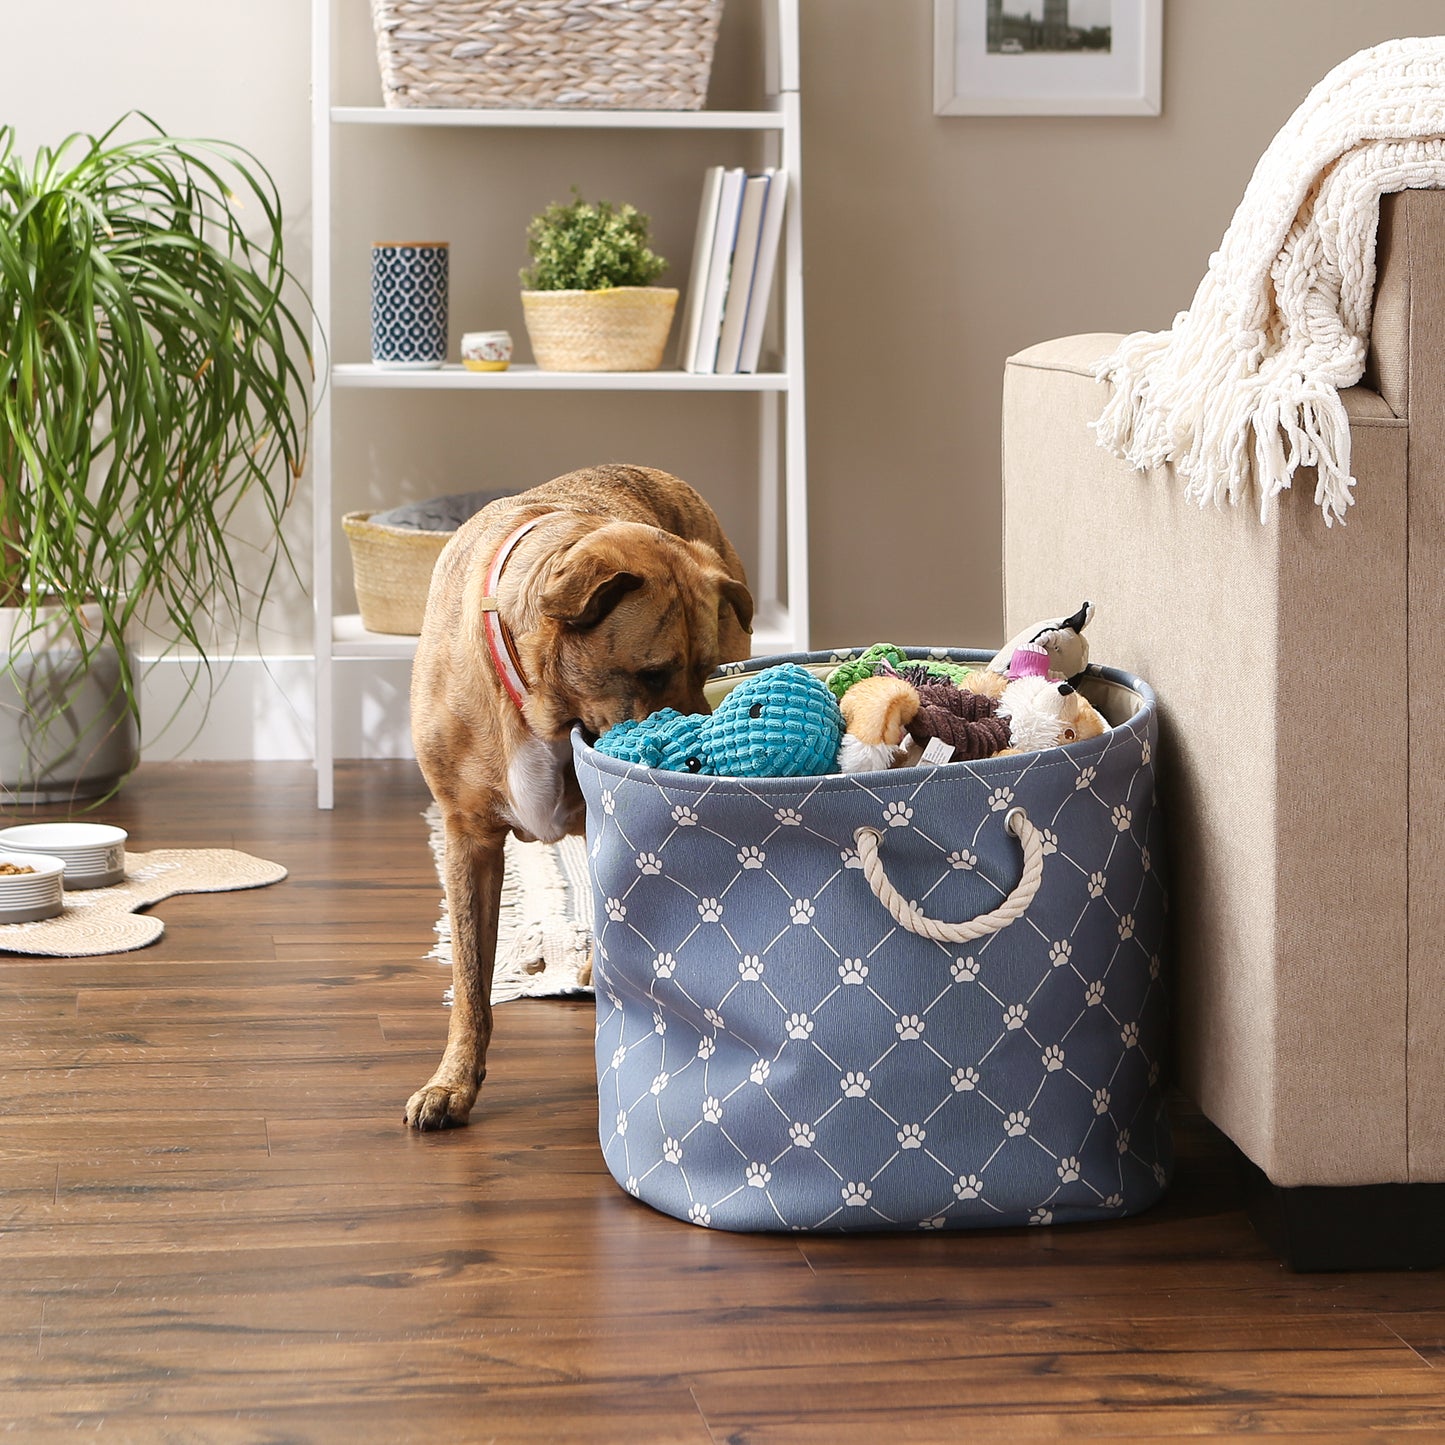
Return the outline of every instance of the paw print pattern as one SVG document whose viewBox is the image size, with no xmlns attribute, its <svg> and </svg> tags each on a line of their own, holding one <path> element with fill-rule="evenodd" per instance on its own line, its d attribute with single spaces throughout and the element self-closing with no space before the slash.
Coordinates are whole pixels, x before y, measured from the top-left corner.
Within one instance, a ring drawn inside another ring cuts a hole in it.
<svg viewBox="0 0 1445 1445">
<path fill-rule="evenodd" d="M 971 1066 L 956 1068 L 951 1075 L 950 1081 L 955 1092 L 966 1092 L 976 1090 L 982 1076 Z"/>
<path fill-rule="evenodd" d="M 695 811 L 687 805 L 678 805 L 672 809 L 671 816 L 675 824 L 680 827 L 686 827 L 697 826 L 699 819 Z"/>
<path fill-rule="evenodd" d="M 1105 992 L 1105 984 L 1101 981 L 1091 981 L 1086 989 L 1085 1002 L 1087 1006 L 1096 1006 L 1102 1003 Z"/>
<path fill-rule="evenodd" d="M 1158 1061 L 1154 1061 L 1150 1066 L 1148 1074 L 1148 1083 L 1151 1088 L 1158 1084 L 1161 1074 L 1160 1065 Z"/>
<path fill-rule="evenodd" d="M 902 1016 L 895 1022 L 895 1029 L 900 1039 L 904 1041 L 914 1041 L 920 1038 L 925 1028 L 925 1024 L 920 1016 L 911 1014 Z"/>
<path fill-rule="evenodd" d="M 745 1181 L 748 1186 L 764 1190 L 771 1181 L 771 1172 L 764 1163 L 754 1162 L 748 1165 L 745 1174 Z"/>
<path fill-rule="evenodd" d="M 615 811 L 615 799 L 612 790 L 604 790 L 601 795 L 601 801 L 604 813 L 609 816 L 613 815 Z"/>
<path fill-rule="evenodd" d="M 667 1028 L 667 1024 L 665 1019 L 660 1011 L 655 1011 L 653 1015 L 653 1030 L 654 1034 L 661 1036 L 665 1035 Z"/>
<path fill-rule="evenodd" d="M 704 1016 L 707 1022 L 717 1029 L 721 1029 L 725 1028 L 724 1021 L 720 1013 L 716 1010 L 711 1008 L 704 1009 Z"/>
<path fill-rule="evenodd" d="M 1112 810 L 1111 819 L 1117 831 L 1122 832 L 1127 832 L 1132 824 L 1132 812 L 1125 804 L 1119 804 Z"/>
<path fill-rule="evenodd" d="M 1046 1208 L 1038 1208 L 1030 1214 L 1029 1222 L 1030 1226 L 1046 1226 L 1052 1223 L 1052 1212 Z"/>
<path fill-rule="evenodd" d="M 1061 1182 L 1066 1183 L 1076 1182 L 1080 1176 L 1080 1163 L 1076 1157 L 1070 1156 L 1061 1159 L 1057 1167 L 1057 1173 Z"/>
<path fill-rule="evenodd" d="M 803 821 L 802 814 L 797 810 L 785 807 L 776 811 L 774 817 L 776 822 L 784 826 L 801 826 Z"/>
<path fill-rule="evenodd" d="M 1067 940 L 1059 940 L 1050 945 L 1049 958 L 1052 967 L 1066 966 L 1070 961 L 1072 956 L 1072 944 Z"/>
<path fill-rule="evenodd" d="M 868 975 L 869 970 L 866 964 L 860 959 L 845 959 L 838 966 L 838 973 L 844 985 L 858 985 L 863 983 Z"/>
<path fill-rule="evenodd" d="M 745 670 L 746 664 L 741 661 L 725 663 L 719 666 L 718 671 L 720 675 L 727 676 L 740 674 Z"/>
<path fill-rule="evenodd" d="M 956 870 L 973 870 L 977 865 L 977 856 L 969 850 L 959 850 L 949 854 L 948 861 L 951 867 Z"/>
<path fill-rule="evenodd" d="M 1018 1137 L 1026 1134 L 1031 1122 L 1030 1116 L 1021 1111 L 1012 1111 L 1006 1117 L 1004 1124 L 1006 1134 L 1010 1137 Z"/>
<path fill-rule="evenodd" d="M 664 1140 L 663 1155 L 666 1162 L 676 1165 L 681 1163 L 683 1156 L 682 1144 L 675 1138 L 669 1136 Z"/>
<path fill-rule="evenodd" d="M 625 1137 L 628 1126 L 628 1116 L 626 1111 L 619 1111 L 617 1115 L 615 1129 L 619 1137 Z"/>
<path fill-rule="evenodd" d="M 1141 753 L 1141 764 L 1146 767 L 1150 764 L 1152 756 L 1152 747 L 1149 739 L 1146 737 L 1142 740 Z"/>
<path fill-rule="evenodd" d="M 661 979 L 671 978 L 674 974 L 676 969 L 676 961 L 675 956 L 669 953 L 663 953 L 656 956 L 653 962 L 653 970 L 656 976 Z"/>
<path fill-rule="evenodd" d="M 850 1207 L 865 1207 L 872 1198 L 872 1189 L 864 1182 L 848 1182 L 843 1185 L 841 1192 L 844 1204 Z"/>
<path fill-rule="evenodd" d="M 765 867 L 766 855 L 761 848 L 754 846 L 745 846 L 739 850 L 736 856 L 739 863 L 745 870 L 757 870 Z"/>
<path fill-rule="evenodd" d="M 608 898 L 605 902 L 605 911 L 609 921 L 618 922 L 625 920 L 627 912 L 626 906 L 618 898 Z"/>
<path fill-rule="evenodd" d="M 707 1207 L 698 1201 L 690 1205 L 688 1217 L 691 1223 L 705 1227 L 710 1226 L 711 1222 L 711 1217 Z"/>
<path fill-rule="evenodd" d="M 840 851 L 840 860 L 845 869 L 861 870 L 862 863 L 856 849 L 845 849 Z"/>
<path fill-rule="evenodd" d="M 620 1068 L 626 1058 L 627 1051 L 625 1047 L 619 1046 L 614 1052 L 611 1059 L 611 1068 L 615 1070 Z"/>
<path fill-rule="evenodd" d="M 1120 1131 L 1119 1135 L 1116 1141 L 1116 1147 L 1117 1151 L 1121 1156 L 1128 1153 L 1130 1148 L 1130 1130 L 1126 1128 Z"/>
<path fill-rule="evenodd" d="M 670 1075 L 664 1071 L 655 1076 L 650 1086 L 650 1092 L 655 1096 L 660 1095 L 667 1087 L 670 1080 Z"/>
<path fill-rule="evenodd" d="M 1131 1021 L 1125 1024 L 1120 1031 L 1120 1037 L 1126 1048 L 1133 1048 L 1139 1045 L 1139 1031 L 1137 1023 Z"/>
<path fill-rule="evenodd" d="M 961 1200 L 972 1199 L 980 1197 L 983 1187 L 983 1182 L 976 1174 L 960 1175 L 953 1185 L 953 1191 L 956 1197 Z"/>
<path fill-rule="evenodd" d="M 1026 1022 L 1029 1015 L 1027 1008 L 1021 1004 L 1011 1004 L 1004 1010 L 1003 1020 L 1005 1028 L 1010 1031 L 1022 1028 Z"/>
<path fill-rule="evenodd" d="M 590 855 L 593 860 L 597 859 L 600 853 L 602 841 L 602 837 L 600 833 L 594 838 L 590 851 Z"/>
<path fill-rule="evenodd" d="M 625 1182 L 624 1187 L 629 1194 L 634 1197 L 639 1197 L 639 1183 L 635 1175 L 629 1175 Z"/>
<path fill-rule="evenodd" d="M 1130 913 L 1125 913 L 1118 919 L 1118 932 L 1121 940 L 1126 940 L 1134 936 L 1135 926 L 1134 916 Z"/>
<path fill-rule="evenodd" d="M 1064 1066 L 1065 1058 L 1064 1050 L 1058 1045 L 1050 1045 L 1043 1052 L 1041 1059 L 1047 1073 L 1061 1070 Z"/>
<path fill-rule="evenodd" d="M 789 1016 L 786 1026 L 788 1037 L 794 1040 L 805 1040 L 810 1037 L 814 1029 L 814 1024 L 806 1013 L 794 1013 Z"/>
<path fill-rule="evenodd" d="M 918 1228 L 926 1230 L 940 1230 L 946 1227 L 947 1221 L 947 1217 L 943 1215 L 939 1215 L 931 1218 L 920 1220 Z"/>
<path fill-rule="evenodd" d="M 1152 1166 L 1152 1172 L 1157 1185 L 1163 1187 L 1167 1182 L 1167 1175 L 1162 1165 L 1156 1161 Z"/>
<path fill-rule="evenodd" d="M 1156 980 L 1160 977 L 1161 969 L 1161 961 L 1158 954 L 1151 955 L 1149 966 L 1149 975 L 1152 980 Z"/>
<path fill-rule="evenodd" d="M 722 903 L 716 898 L 704 898 L 699 900 L 697 911 L 702 921 L 706 923 L 716 923 L 722 918 Z"/>
<path fill-rule="evenodd" d="M 812 1149 L 816 1141 L 816 1133 L 809 1125 L 803 1122 L 795 1122 L 790 1125 L 789 1136 L 792 1143 L 795 1147 Z"/>
<path fill-rule="evenodd" d="M 706 1123 L 716 1124 L 720 1123 L 723 1116 L 723 1108 L 720 1100 L 714 1096 L 709 1096 L 704 1100 L 702 1117 Z"/>
<path fill-rule="evenodd" d="M 908 1124 L 899 1129 L 896 1136 L 900 1148 L 907 1150 L 921 1148 L 926 1137 L 926 1133 L 920 1125 Z"/>
<path fill-rule="evenodd" d="M 751 1082 L 760 1086 L 764 1085 L 770 1076 L 771 1068 L 769 1061 L 764 1059 L 759 1059 L 750 1067 L 749 1076 Z"/>
<path fill-rule="evenodd" d="M 1007 810 L 1012 804 L 1015 797 L 1012 789 L 1005 787 L 998 787 L 991 792 L 987 801 L 990 810 L 995 812 Z"/>
<path fill-rule="evenodd" d="M 1058 852 L 1058 836 L 1049 829 L 1041 830 L 1042 851 L 1045 856 Z"/>
<path fill-rule="evenodd" d="M 913 816 L 913 809 L 904 801 L 895 801 L 888 804 L 884 809 L 883 818 L 884 823 L 891 828 L 908 827 Z"/>
<path fill-rule="evenodd" d="M 1118 1209 L 1123 1207 L 1123 1196 L 1119 1193 L 1114 1193 L 1107 1197 L 1103 1202 L 1103 1207 L 1107 1209 Z"/>
<path fill-rule="evenodd" d="M 1096 899 L 1102 896 L 1107 886 L 1107 876 L 1101 872 L 1095 872 L 1090 875 L 1088 882 L 1088 891 L 1090 899 Z"/>
<path fill-rule="evenodd" d="M 973 955 L 963 958 L 955 958 L 951 966 L 951 974 L 954 981 L 961 984 L 975 981 L 979 974 L 979 966 Z"/>
<path fill-rule="evenodd" d="M 1093 1098 L 1093 1107 L 1096 1115 L 1102 1116 L 1108 1112 L 1111 1104 L 1111 1094 L 1109 1088 L 1101 1087 L 1095 1091 Z"/>
<path fill-rule="evenodd" d="M 758 981 L 762 977 L 764 970 L 764 964 L 759 955 L 745 955 L 739 961 L 738 968 L 741 981 L 752 982 Z"/>
<path fill-rule="evenodd" d="M 711 1059 L 716 1051 L 716 1040 L 710 1036 L 705 1036 L 698 1042 L 697 1057 L 705 1061 Z"/>
<path fill-rule="evenodd" d="M 845 1097 L 854 1098 L 864 1098 L 871 1087 L 871 1082 L 865 1074 L 859 1071 L 848 1071 L 840 1080 L 840 1086 Z"/>
<path fill-rule="evenodd" d="M 1075 789 L 1081 791 L 1091 787 L 1096 780 L 1097 774 L 1093 767 L 1084 767 L 1075 779 Z"/>
<path fill-rule="evenodd" d="M 813 902 L 808 899 L 799 898 L 793 900 L 791 907 L 790 914 L 792 924 L 796 926 L 805 926 L 811 923 L 815 915 L 815 908 Z"/>
<path fill-rule="evenodd" d="M 662 872 L 662 861 L 656 854 L 645 852 L 638 855 L 636 859 L 636 866 L 643 875 L 654 876 Z"/>
<path fill-rule="evenodd" d="M 1150 849 L 1146 846 L 1141 851 L 1141 865 L 1143 870 L 1146 874 L 1152 871 L 1152 855 Z"/>
</svg>

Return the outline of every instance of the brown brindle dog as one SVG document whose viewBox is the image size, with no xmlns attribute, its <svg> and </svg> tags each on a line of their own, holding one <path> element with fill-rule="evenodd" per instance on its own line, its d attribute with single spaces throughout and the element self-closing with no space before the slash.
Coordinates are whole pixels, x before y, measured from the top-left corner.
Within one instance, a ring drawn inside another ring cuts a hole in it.
<svg viewBox="0 0 1445 1445">
<path fill-rule="evenodd" d="M 571 761 L 570 730 L 577 722 L 592 734 L 668 706 L 686 713 L 708 712 L 702 684 L 718 664 L 746 658 L 753 608 L 742 565 L 711 509 L 689 485 L 663 472 L 634 466 L 604 466 L 573 472 L 525 493 L 492 502 L 460 528 L 437 561 L 414 665 L 410 705 L 415 753 L 444 819 L 446 893 L 452 928 L 454 998 L 445 1053 L 431 1080 L 406 1103 L 406 1122 L 422 1130 L 465 1124 L 481 1083 L 492 1026 L 491 995 L 506 834 L 549 842 L 583 830 L 584 808 Z"/>
</svg>

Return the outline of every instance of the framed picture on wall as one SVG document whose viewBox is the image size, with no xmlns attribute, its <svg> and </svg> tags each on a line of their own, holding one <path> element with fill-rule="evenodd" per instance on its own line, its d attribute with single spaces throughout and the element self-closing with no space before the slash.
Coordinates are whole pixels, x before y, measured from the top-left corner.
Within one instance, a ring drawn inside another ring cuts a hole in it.
<svg viewBox="0 0 1445 1445">
<path fill-rule="evenodd" d="M 1158 115 L 1161 108 L 1162 0 L 935 0 L 934 113 L 941 115 Z"/>
</svg>

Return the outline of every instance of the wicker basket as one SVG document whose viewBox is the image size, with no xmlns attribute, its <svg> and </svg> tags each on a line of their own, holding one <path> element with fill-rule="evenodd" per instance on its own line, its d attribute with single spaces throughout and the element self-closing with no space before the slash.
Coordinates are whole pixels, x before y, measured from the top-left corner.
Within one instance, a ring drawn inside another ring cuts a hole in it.
<svg viewBox="0 0 1445 1445">
<path fill-rule="evenodd" d="M 695 110 L 705 102 L 722 0 L 517 0 L 371 0 L 386 107 Z"/>
<path fill-rule="evenodd" d="M 351 551 L 355 590 L 363 625 L 368 631 L 391 634 L 420 635 L 432 572 L 440 553 L 453 533 L 394 527 L 369 522 L 371 511 L 345 513 L 342 520 Z"/>
<path fill-rule="evenodd" d="M 527 331 L 539 369 L 547 371 L 648 371 L 657 369 L 661 362 L 678 296 L 677 289 L 658 287 L 619 287 L 603 290 L 521 291 Z"/>
</svg>

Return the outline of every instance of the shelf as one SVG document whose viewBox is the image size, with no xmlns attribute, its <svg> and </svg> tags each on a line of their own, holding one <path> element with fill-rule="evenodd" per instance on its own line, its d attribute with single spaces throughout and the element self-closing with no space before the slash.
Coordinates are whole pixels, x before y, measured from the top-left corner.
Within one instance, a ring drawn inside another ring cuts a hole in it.
<svg viewBox="0 0 1445 1445">
<path fill-rule="evenodd" d="M 636 111 L 614 110 L 389 109 L 378 106 L 330 108 L 332 123 L 414 127 L 558 128 L 763 131 L 783 129 L 782 111 Z"/>
<path fill-rule="evenodd" d="M 330 375 L 336 387 L 428 390 L 575 391 L 785 392 L 790 381 L 786 373 L 768 372 L 749 374 L 708 375 L 665 369 L 649 372 L 577 372 L 541 371 L 535 364 L 515 364 L 503 372 L 472 372 L 458 363 L 448 363 L 437 369 L 400 371 L 377 367 L 368 362 L 333 364 Z"/>
<path fill-rule="evenodd" d="M 365 629 L 358 614 L 335 615 L 332 620 L 333 643 L 331 653 L 335 659 L 408 660 L 415 654 L 417 640 L 416 636 L 376 633 Z M 786 608 L 779 606 L 763 606 L 755 617 L 752 641 L 752 655 L 763 656 L 793 649 L 791 624 Z"/>
</svg>

